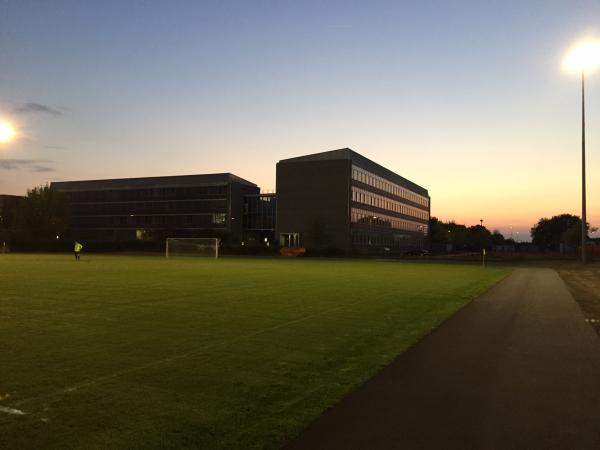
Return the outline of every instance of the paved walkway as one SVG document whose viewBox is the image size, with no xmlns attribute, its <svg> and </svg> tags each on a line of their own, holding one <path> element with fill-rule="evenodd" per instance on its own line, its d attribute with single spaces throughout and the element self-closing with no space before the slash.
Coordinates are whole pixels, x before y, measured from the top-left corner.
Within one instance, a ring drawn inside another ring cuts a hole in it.
<svg viewBox="0 0 600 450">
<path fill-rule="evenodd" d="M 560 277 L 552 269 L 516 269 L 513 274 L 462 310 L 365 384 L 323 415 L 285 448 L 290 449 L 332 450 L 419 449 L 501 450 L 600 449 L 600 339 L 588 324 Z"/>
</svg>

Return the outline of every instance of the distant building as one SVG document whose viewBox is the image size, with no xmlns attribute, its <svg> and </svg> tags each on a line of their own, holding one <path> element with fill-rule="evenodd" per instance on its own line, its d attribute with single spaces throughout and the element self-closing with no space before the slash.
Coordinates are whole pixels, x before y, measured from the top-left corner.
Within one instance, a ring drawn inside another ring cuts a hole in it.
<svg viewBox="0 0 600 450">
<path fill-rule="evenodd" d="M 277 165 L 277 234 L 281 245 L 285 246 L 343 250 L 347 253 L 399 253 L 422 249 L 427 235 L 430 212 L 430 198 L 427 190 L 357 153 L 349 148 L 281 160 Z"/>
<path fill-rule="evenodd" d="M 230 244 L 240 244 L 243 237 L 244 196 L 259 194 L 260 190 L 255 184 L 229 173 L 214 174 L 78 181 L 54 182 L 51 187 L 68 195 L 71 205 L 71 234 L 78 239 L 98 241 L 162 240 L 168 237 L 219 237 Z"/>
<path fill-rule="evenodd" d="M 304 247 L 310 249 L 331 249 L 338 252 L 374 254 L 381 253 L 400 253 L 423 249 L 428 231 L 430 200 L 427 190 L 355 152 L 348 148 L 282 160 L 276 166 L 276 194 L 261 193 L 257 185 L 229 173 L 120 179 L 56 182 L 51 187 L 68 195 L 71 205 L 71 236 L 86 241 L 108 242 L 142 240 L 163 240 L 168 237 L 220 237 L 225 243 L 235 246 L 263 246 Z"/>
</svg>

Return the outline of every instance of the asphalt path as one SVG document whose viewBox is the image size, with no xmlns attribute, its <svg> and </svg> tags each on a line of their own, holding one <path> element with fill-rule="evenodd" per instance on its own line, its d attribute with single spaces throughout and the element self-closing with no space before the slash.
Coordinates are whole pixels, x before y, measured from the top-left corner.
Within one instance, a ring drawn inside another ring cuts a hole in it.
<svg viewBox="0 0 600 450">
<path fill-rule="evenodd" d="M 523 268 L 514 270 L 512 274 L 464 308 L 409 350 L 398 357 L 377 375 L 323 414 L 285 448 L 318 450 L 433 449 L 479 450 L 496 449 L 559 449 L 600 450 L 600 339 L 589 324 L 558 274 L 552 269 Z"/>
</svg>

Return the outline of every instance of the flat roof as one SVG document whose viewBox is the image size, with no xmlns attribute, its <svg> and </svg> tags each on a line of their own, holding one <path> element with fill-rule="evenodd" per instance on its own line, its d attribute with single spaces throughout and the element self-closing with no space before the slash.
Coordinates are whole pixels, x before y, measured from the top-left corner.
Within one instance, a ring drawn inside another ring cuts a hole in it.
<svg viewBox="0 0 600 450">
<path fill-rule="evenodd" d="M 6 194 L 0 194 L 0 199 L 21 199 L 25 197 L 25 196 L 20 195 Z"/>
<path fill-rule="evenodd" d="M 225 184 L 230 182 L 234 182 L 254 187 L 258 185 L 230 173 L 217 173 L 215 174 L 206 174 L 184 175 L 130 178 L 104 179 L 72 181 L 62 181 L 52 182 L 51 186 L 56 189 L 63 191 L 95 190 L 112 189 L 133 189 L 159 187 L 179 187 L 203 185 L 210 185 Z"/>
<path fill-rule="evenodd" d="M 424 188 L 369 159 L 349 148 L 344 148 L 335 150 L 317 153 L 296 157 L 280 160 L 279 163 L 311 162 L 337 160 L 351 160 L 356 165 L 375 174 L 379 175 L 393 182 L 422 195 L 428 196 L 428 191 Z"/>
</svg>

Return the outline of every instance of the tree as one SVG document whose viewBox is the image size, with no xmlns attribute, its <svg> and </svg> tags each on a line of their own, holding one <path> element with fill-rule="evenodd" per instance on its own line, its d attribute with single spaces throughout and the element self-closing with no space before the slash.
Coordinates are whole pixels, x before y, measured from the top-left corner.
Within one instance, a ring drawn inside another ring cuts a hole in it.
<svg viewBox="0 0 600 450">
<path fill-rule="evenodd" d="M 575 224 L 571 227 L 562 234 L 562 242 L 566 245 L 573 247 L 579 247 L 581 244 L 581 231 L 580 221 Z M 588 223 L 587 229 L 592 232 L 597 231 L 597 228 L 590 228 Z"/>
<path fill-rule="evenodd" d="M 448 234 L 450 242 L 453 246 L 455 250 L 467 250 L 470 245 L 470 235 L 469 231 L 466 226 L 461 224 L 457 224 L 453 221 L 447 223 L 448 230 Z"/>
<path fill-rule="evenodd" d="M 493 239 L 492 235 L 488 229 L 481 225 L 477 225 L 469 227 L 462 224 L 458 224 L 453 221 L 445 223 L 432 216 L 429 228 L 431 243 L 444 244 L 450 243 L 455 250 L 479 251 L 484 248 L 490 249 L 493 244 Z M 503 244 L 505 238 L 498 232 L 496 239 L 500 238 Z"/>
<path fill-rule="evenodd" d="M 488 229 L 481 225 L 470 226 L 468 230 L 469 235 L 467 247 L 471 250 L 491 249 L 493 242 L 492 235 Z"/>
<path fill-rule="evenodd" d="M 575 224 L 570 228 L 562 233 L 562 242 L 568 246 L 572 247 L 576 247 L 581 245 L 581 231 L 580 220 L 579 223 Z"/>
<path fill-rule="evenodd" d="M 19 205 L 16 212 L 16 222 L 18 230 L 24 239 L 36 242 L 49 241 L 55 239 L 57 235 L 63 235 L 69 225 L 70 213 L 69 202 L 67 196 L 62 192 L 51 189 L 49 185 L 43 185 L 34 188 L 27 191 L 27 195 Z"/>
<path fill-rule="evenodd" d="M 429 234 L 431 243 L 440 244 L 445 244 L 450 242 L 450 238 L 447 225 L 443 222 L 439 220 L 435 217 L 431 217 L 429 223 Z"/>
<path fill-rule="evenodd" d="M 537 246 L 542 250 L 559 250 L 560 244 L 564 242 L 565 236 L 570 242 L 577 237 L 574 230 L 566 234 L 566 232 L 577 227 L 581 228 L 581 219 L 577 216 L 569 214 L 562 214 L 549 218 L 541 218 L 535 226 L 531 230 L 532 243 Z M 581 232 L 579 231 L 577 236 L 581 237 Z"/>
<path fill-rule="evenodd" d="M 506 241 L 504 237 L 500 232 L 499 230 L 494 230 L 491 236 L 493 245 L 498 246 L 505 245 Z"/>
</svg>

